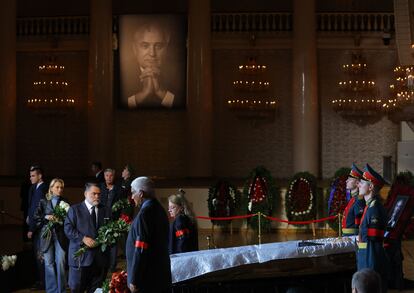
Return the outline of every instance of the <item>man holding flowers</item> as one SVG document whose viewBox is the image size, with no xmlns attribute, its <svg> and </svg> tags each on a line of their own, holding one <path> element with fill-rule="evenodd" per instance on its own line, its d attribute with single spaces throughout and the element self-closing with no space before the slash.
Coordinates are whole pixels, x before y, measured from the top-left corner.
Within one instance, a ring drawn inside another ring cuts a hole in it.
<svg viewBox="0 0 414 293">
<path fill-rule="evenodd" d="M 86 183 L 84 193 L 85 201 L 71 206 L 66 217 L 64 225 L 64 230 L 66 235 L 70 241 L 69 244 L 68 260 L 69 266 L 69 286 L 72 292 L 94 292 L 96 288 L 101 287 L 106 275 L 108 269 L 109 257 L 107 249 L 102 252 L 101 247 L 97 247 L 96 239 L 98 235 L 98 229 L 104 224 L 105 208 L 100 202 L 101 191 L 99 187 L 96 183 Z M 78 257 L 74 254 L 83 246 L 89 247 Z"/>
</svg>

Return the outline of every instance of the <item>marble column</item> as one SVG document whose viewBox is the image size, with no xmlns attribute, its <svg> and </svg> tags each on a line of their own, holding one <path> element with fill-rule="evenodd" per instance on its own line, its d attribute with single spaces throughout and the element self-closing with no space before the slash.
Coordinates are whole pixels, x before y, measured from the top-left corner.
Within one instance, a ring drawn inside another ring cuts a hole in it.
<svg viewBox="0 0 414 293">
<path fill-rule="evenodd" d="M 293 138 L 293 173 L 307 171 L 317 176 L 319 175 L 319 114 L 317 84 L 317 61 L 316 38 L 316 25 L 315 0 L 293 0 L 293 44 L 292 57 L 293 61 L 292 76 L 292 106 L 293 128 L 292 132 Z"/>
<path fill-rule="evenodd" d="M 212 129 L 212 72 L 211 25 L 210 0 L 189 0 L 188 53 L 188 84 L 187 107 L 188 118 L 187 123 L 189 132 L 188 139 L 189 152 L 188 167 L 188 176 L 193 177 L 207 177 L 212 176 L 212 138 L 213 134 Z"/>
<path fill-rule="evenodd" d="M 0 23 L 0 34 L 3 41 L 0 47 L 0 175 L 15 175 L 16 169 L 16 108 L 16 0 L 5 0 L 1 2 Z"/>
<path fill-rule="evenodd" d="M 101 161 L 104 167 L 108 167 L 113 166 L 114 158 L 115 140 L 113 112 L 113 62 L 112 39 L 112 0 L 91 0 L 90 5 L 90 9 L 91 13 L 90 18 L 89 57 L 88 88 L 88 152 L 89 164 L 93 161 Z"/>
</svg>

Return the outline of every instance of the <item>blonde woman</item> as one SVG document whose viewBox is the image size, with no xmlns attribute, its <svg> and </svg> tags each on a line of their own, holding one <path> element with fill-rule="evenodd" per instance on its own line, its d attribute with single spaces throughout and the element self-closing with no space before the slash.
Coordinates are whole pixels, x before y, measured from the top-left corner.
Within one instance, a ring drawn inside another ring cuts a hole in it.
<svg viewBox="0 0 414 293">
<path fill-rule="evenodd" d="M 68 240 L 65 235 L 63 225 L 56 223 L 53 225 L 48 236 L 44 233 L 49 222 L 55 220 L 53 215 L 55 207 L 62 204 L 63 201 L 68 208 L 67 201 L 62 198 L 64 187 L 64 180 L 55 177 L 50 183 L 48 192 L 45 199 L 41 199 L 35 213 L 36 228 L 39 233 L 40 231 L 40 242 L 39 249 L 44 254 L 45 280 L 45 288 L 47 293 L 62 293 L 66 292 L 66 276 L 65 272 L 66 262 L 66 253 L 68 245 Z"/>
<path fill-rule="evenodd" d="M 168 201 L 168 212 L 170 216 L 173 221 L 170 225 L 170 231 L 169 248 L 170 254 L 180 253 L 198 250 L 198 236 L 196 220 L 195 221 L 194 215 L 187 202 L 184 195 L 184 191 L 180 189 L 180 193 L 169 196 Z"/>
</svg>

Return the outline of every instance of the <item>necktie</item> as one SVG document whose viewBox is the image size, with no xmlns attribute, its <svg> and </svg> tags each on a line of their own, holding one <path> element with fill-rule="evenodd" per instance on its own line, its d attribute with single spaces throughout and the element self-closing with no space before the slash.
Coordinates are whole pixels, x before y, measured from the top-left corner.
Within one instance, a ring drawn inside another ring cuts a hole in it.
<svg viewBox="0 0 414 293">
<path fill-rule="evenodd" d="M 95 207 L 94 205 L 91 209 L 92 209 L 91 216 L 93 225 L 96 230 L 97 227 L 96 214 Z"/>
</svg>

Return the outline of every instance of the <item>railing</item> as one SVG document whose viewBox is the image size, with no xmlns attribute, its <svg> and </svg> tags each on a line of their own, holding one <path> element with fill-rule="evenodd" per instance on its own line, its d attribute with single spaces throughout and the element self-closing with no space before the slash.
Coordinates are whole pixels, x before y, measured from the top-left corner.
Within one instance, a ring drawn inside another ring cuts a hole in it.
<svg viewBox="0 0 414 293">
<path fill-rule="evenodd" d="M 274 31 L 292 31 L 292 13 L 214 13 L 211 18 L 212 30 L 214 32 L 238 32 L 261 31 L 271 32 Z"/>
<path fill-rule="evenodd" d="M 26 18 L 18 18 L 17 23 L 16 32 L 17 36 L 40 36 L 63 35 L 89 35 L 89 16 L 77 16 L 75 17 L 48 17 Z"/>
<path fill-rule="evenodd" d="M 214 13 L 211 17 L 211 26 L 212 32 L 219 33 L 224 32 L 228 33 L 247 32 L 275 32 L 292 31 L 293 27 L 293 22 L 292 13 Z M 390 32 L 394 31 L 394 17 L 393 13 L 318 13 L 316 22 L 318 32 L 344 32 L 361 31 L 370 32 L 383 31 Z M 85 35 L 89 34 L 89 16 L 76 16 L 74 17 L 49 17 L 27 18 L 19 18 L 17 21 L 17 36 L 23 37 L 28 36 L 72 35 Z M 114 15 L 113 32 L 117 32 L 117 17 Z"/>
<path fill-rule="evenodd" d="M 212 15 L 212 32 L 239 32 L 262 31 L 266 32 L 283 31 L 291 31 L 293 28 L 293 17 L 291 13 L 216 13 Z M 394 17 L 393 13 L 317 13 L 317 31 L 337 32 L 358 31 L 365 31 L 370 32 L 381 31 L 394 32 Z"/>
<path fill-rule="evenodd" d="M 394 17 L 393 13 L 317 13 L 317 31 L 338 31 L 342 32 L 349 31 L 365 31 L 369 32 L 378 31 L 383 31 L 390 32 L 394 31 Z"/>
</svg>

